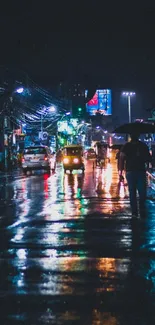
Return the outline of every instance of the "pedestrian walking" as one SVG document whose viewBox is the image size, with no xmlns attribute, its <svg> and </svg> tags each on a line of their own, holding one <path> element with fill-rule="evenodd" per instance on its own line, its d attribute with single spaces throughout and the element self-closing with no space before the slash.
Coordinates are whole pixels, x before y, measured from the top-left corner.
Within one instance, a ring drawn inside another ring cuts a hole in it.
<svg viewBox="0 0 155 325">
<path fill-rule="evenodd" d="M 119 149 L 116 154 L 115 160 L 116 158 L 117 162 L 117 169 L 119 177 L 119 182 L 124 182 L 124 178 L 121 171 L 120 170 L 120 157 L 121 149 Z"/>
<path fill-rule="evenodd" d="M 149 149 L 146 144 L 139 140 L 139 134 L 134 132 L 130 135 L 131 137 L 131 141 L 127 143 L 122 147 L 120 155 L 120 161 L 119 165 L 120 169 L 120 177 L 125 169 L 129 191 L 131 210 L 133 216 L 138 216 L 137 190 L 139 195 L 139 211 L 141 217 L 145 217 L 146 213 L 145 209 L 146 197 L 146 170 L 148 167 L 150 161 L 151 163 L 151 156 L 149 152 Z"/>
</svg>

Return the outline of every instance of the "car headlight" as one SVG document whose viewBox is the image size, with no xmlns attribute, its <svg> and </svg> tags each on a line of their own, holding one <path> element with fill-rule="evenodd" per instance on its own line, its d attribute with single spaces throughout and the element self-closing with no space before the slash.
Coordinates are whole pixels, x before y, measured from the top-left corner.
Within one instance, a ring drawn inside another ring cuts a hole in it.
<svg viewBox="0 0 155 325">
<path fill-rule="evenodd" d="M 64 158 L 63 161 L 64 164 L 68 164 L 69 163 L 69 159 L 68 158 Z"/>
<path fill-rule="evenodd" d="M 79 161 L 79 159 L 78 158 L 74 158 L 73 161 L 74 163 L 78 163 Z"/>
</svg>

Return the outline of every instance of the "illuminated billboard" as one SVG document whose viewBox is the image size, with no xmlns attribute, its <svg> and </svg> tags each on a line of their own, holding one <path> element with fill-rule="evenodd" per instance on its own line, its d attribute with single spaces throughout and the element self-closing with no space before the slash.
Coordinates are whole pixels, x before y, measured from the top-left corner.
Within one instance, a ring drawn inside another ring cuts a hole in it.
<svg viewBox="0 0 155 325">
<path fill-rule="evenodd" d="M 71 121 L 66 120 L 62 121 L 59 121 L 57 124 L 57 129 L 59 133 L 62 133 L 66 135 L 72 135 L 74 132 L 74 127 L 75 129 L 74 124 L 75 124 L 77 128 L 77 122 L 76 124 L 77 120 L 75 119 L 71 119 Z"/>
<path fill-rule="evenodd" d="M 99 113 L 103 115 L 111 115 L 112 113 L 112 101 L 111 97 L 112 97 L 110 89 L 99 89 L 98 91 L 97 89 L 92 99 L 86 103 L 86 111 L 91 115 L 96 115 L 96 113 Z M 86 89 L 85 94 L 86 99 L 87 97 L 88 91 Z"/>
</svg>

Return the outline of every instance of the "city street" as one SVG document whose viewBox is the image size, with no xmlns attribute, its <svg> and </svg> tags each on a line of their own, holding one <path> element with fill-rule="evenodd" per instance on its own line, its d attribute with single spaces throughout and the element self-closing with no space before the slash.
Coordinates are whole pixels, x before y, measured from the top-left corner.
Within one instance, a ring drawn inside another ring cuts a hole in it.
<svg viewBox="0 0 155 325">
<path fill-rule="evenodd" d="M 126 182 L 119 184 L 115 156 L 114 152 L 103 170 L 99 168 L 93 168 L 93 160 L 86 161 L 86 168 L 84 176 L 80 171 L 71 174 L 64 174 L 61 164 L 57 165 L 55 174 L 48 175 L 40 172 L 24 176 L 20 170 L 0 175 L 0 303 L 1 307 L 0 320 L 0 325 L 23 324 L 66 324 L 97 325 L 101 324 L 112 325 L 155 325 L 155 198 L 154 193 L 149 187 L 147 205 L 148 215 L 145 220 L 132 220 L 129 203 L 128 190 Z"/>
</svg>

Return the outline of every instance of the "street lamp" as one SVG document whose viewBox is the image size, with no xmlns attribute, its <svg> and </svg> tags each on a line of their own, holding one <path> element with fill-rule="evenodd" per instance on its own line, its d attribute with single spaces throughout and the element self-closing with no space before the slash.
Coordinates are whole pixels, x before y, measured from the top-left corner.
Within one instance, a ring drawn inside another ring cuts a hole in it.
<svg viewBox="0 0 155 325">
<path fill-rule="evenodd" d="M 16 92 L 19 94 L 23 93 L 24 89 L 25 88 L 21 87 L 17 89 L 16 89 L 15 93 Z"/>
<path fill-rule="evenodd" d="M 55 106 L 53 105 L 49 107 L 48 111 L 51 112 L 55 112 L 56 110 Z"/>
<path fill-rule="evenodd" d="M 123 92 L 123 96 L 126 96 L 128 99 L 128 109 L 129 123 L 131 123 L 131 96 L 132 98 L 135 94 L 135 92 Z"/>
</svg>

